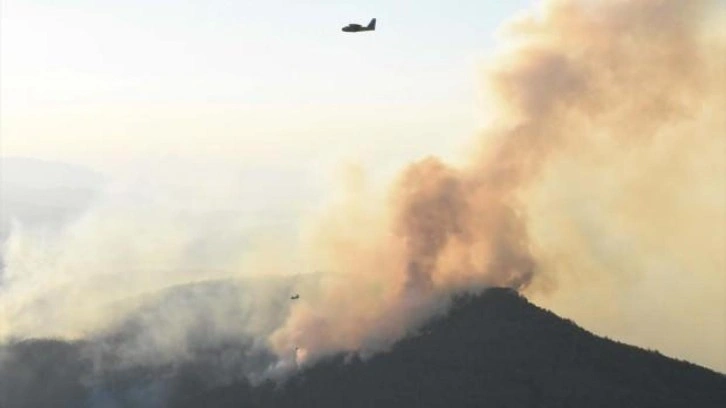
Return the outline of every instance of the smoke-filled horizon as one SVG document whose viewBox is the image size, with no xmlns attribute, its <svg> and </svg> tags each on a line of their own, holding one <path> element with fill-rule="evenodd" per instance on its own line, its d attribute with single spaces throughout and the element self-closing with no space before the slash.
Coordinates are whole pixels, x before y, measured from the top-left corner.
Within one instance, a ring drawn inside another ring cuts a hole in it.
<svg viewBox="0 0 726 408">
<path fill-rule="evenodd" d="M 228 191 L 233 182 L 193 174 L 143 174 L 143 193 L 130 200 L 114 186 L 103 193 L 78 221 L 54 234 L 40 235 L 17 225 L 3 247 L 4 270 L 0 290 L 0 341 L 38 337 L 97 340 L 104 351 L 126 364 L 162 364 L 189 359 L 206 346 L 242 342 L 258 360 L 234 367 L 253 377 L 285 373 L 338 352 L 372 353 L 384 350 L 433 315 L 444 312 L 450 294 L 496 286 L 509 286 L 594 331 L 726 371 L 726 183 L 725 96 L 726 39 L 712 15 L 723 15 L 723 5 L 713 1 L 646 0 L 629 2 L 554 0 L 543 2 L 541 9 L 510 22 L 502 34 L 503 50 L 489 59 L 483 73 L 491 122 L 473 142 L 463 164 L 451 165 L 433 155 L 410 164 L 384 191 L 366 183 L 364 171 L 350 168 L 342 177 L 345 188 L 300 237 L 258 236 L 251 241 L 246 223 L 193 198 L 196 188 L 227 202 L 245 199 Z"/>
</svg>

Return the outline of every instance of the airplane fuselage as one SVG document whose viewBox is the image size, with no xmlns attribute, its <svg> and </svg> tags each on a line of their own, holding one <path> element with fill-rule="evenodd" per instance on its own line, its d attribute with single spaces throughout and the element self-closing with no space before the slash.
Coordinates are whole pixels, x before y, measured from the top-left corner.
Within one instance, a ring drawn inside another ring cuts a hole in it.
<svg viewBox="0 0 726 408">
<path fill-rule="evenodd" d="M 357 32 L 370 31 L 374 31 L 374 29 L 370 29 L 359 25 L 352 25 L 352 24 L 342 28 L 342 31 L 347 32 Z"/>
<path fill-rule="evenodd" d="M 375 18 L 371 20 L 371 21 L 367 26 L 363 26 L 359 24 L 350 24 L 342 28 L 343 33 L 344 32 L 355 32 L 374 31 L 376 27 L 376 20 Z"/>
</svg>

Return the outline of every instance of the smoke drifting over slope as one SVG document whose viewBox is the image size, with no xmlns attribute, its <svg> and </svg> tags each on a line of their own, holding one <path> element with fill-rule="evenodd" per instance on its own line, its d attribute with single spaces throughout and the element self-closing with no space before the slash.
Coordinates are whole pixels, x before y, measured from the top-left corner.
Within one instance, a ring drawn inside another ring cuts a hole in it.
<svg viewBox="0 0 726 408">
<path fill-rule="evenodd" d="M 481 138 L 480 151 L 465 168 L 452 168 L 432 157 L 411 165 L 397 181 L 388 207 L 380 211 L 375 228 L 362 215 L 341 217 L 352 224 L 323 223 L 328 270 L 346 271 L 338 284 L 314 296 L 315 308 L 295 308 L 287 325 L 272 340 L 280 350 L 298 343 L 308 350 L 361 349 L 372 334 L 389 340 L 402 335 L 400 321 L 414 322 L 431 306 L 422 301 L 455 290 L 493 285 L 511 286 L 537 297 L 546 289 L 558 289 L 559 271 L 583 273 L 581 287 L 600 286 L 607 273 L 627 275 L 612 292 L 598 293 L 595 311 L 610 307 L 611 297 L 634 286 L 645 267 L 630 259 L 642 253 L 668 267 L 676 265 L 697 280 L 724 288 L 724 162 L 724 57 L 724 41 L 707 28 L 707 16 L 716 6 L 712 3 L 671 1 L 605 2 L 547 1 L 540 15 L 524 17 L 510 25 L 506 31 L 514 46 L 494 59 L 486 74 L 496 120 Z M 704 213 L 714 224 L 687 228 L 707 235 L 713 243 L 702 249 L 696 236 L 657 237 L 669 213 L 680 218 L 675 225 L 701 219 Z M 723 317 L 724 289 L 711 290 L 706 309 L 691 304 L 689 314 L 705 313 Z M 689 264 L 667 252 L 646 247 L 674 241 L 681 252 L 694 252 L 704 258 Z M 571 206 L 603 205 L 595 220 L 577 220 Z M 629 238 L 629 252 L 615 250 L 598 260 L 597 246 Z M 667 202 L 655 202 L 649 188 L 668 198 L 702 194 L 676 209 Z M 551 262 L 561 243 L 572 249 L 569 267 Z M 591 186 L 625 196 L 598 203 Z M 682 287 L 666 295 L 677 298 L 692 295 L 687 276 L 682 277 Z M 724 322 L 713 318 L 705 329 L 722 334 Z M 725 367 L 724 351 L 714 348 L 713 363 Z M 582 230 L 572 242 L 559 228 Z M 579 202 L 568 202 L 570 191 L 586 192 Z M 539 207 L 545 201 L 563 200 L 561 208 Z M 658 314 L 681 314 L 660 304 Z M 593 224 L 618 224 L 614 231 Z M 650 288 L 674 290 L 656 282 Z M 698 187 L 683 180 L 696 176 Z M 539 229 L 535 242 L 530 222 Z M 649 279 L 666 280 L 670 277 L 649 275 Z M 583 176 L 574 181 L 567 170 Z M 645 318 L 647 314 L 632 310 L 633 315 Z M 660 211 L 664 219 L 651 217 Z"/>
<path fill-rule="evenodd" d="M 18 231 L 9 239 L 3 255 L 6 263 L 0 295 L 0 337 L 5 338 L 43 336 L 95 339 L 124 328 L 129 319 L 147 341 L 136 342 L 140 362 L 192 358 L 195 344 L 242 336 L 278 355 L 278 359 L 254 373 L 286 371 L 324 355 L 342 351 L 376 352 L 389 346 L 434 313 L 443 311 L 449 293 L 494 285 L 509 286 L 595 325 L 603 317 L 612 322 L 597 328 L 644 343 L 657 340 L 649 333 L 637 333 L 648 318 L 686 320 L 703 313 L 711 339 L 702 355 L 692 354 L 699 361 L 726 370 L 724 312 L 726 260 L 726 188 L 725 95 L 726 41 L 709 17 L 724 12 L 718 2 L 669 0 L 607 1 L 545 1 L 540 12 L 512 22 L 504 33 L 508 48 L 491 60 L 485 75 L 493 121 L 477 142 L 466 166 L 451 167 L 432 156 L 410 165 L 393 184 L 389 197 L 381 201 L 354 182 L 346 197 L 320 220 L 313 238 L 299 246 L 297 254 L 267 249 L 251 259 L 219 259 L 220 251 L 200 251 L 199 247 L 233 248 L 240 240 L 233 221 L 214 228 L 185 212 L 167 213 L 164 200 L 151 200 L 153 211 L 129 211 L 129 207 L 102 204 L 51 244 Z M 186 296 L 185 307 L 166 308 L 163 301 L 150 313 L 139 297 L 200 280 L 254 275 L 241 296 Z M 270 276 L 293 271 L 274 263 L 278 258 L 301 259 L 324 273 L 298 278 L 293 287 Z M 679 334 L 676 345 L 657 344 L 674 353 L 688 353 L 694 346 Z M 289 303 L 290 291 L 300 291 L 301 300 Z M 207 322 L 206 336 L 197 336 L 200 322 Z"/>
</svg>

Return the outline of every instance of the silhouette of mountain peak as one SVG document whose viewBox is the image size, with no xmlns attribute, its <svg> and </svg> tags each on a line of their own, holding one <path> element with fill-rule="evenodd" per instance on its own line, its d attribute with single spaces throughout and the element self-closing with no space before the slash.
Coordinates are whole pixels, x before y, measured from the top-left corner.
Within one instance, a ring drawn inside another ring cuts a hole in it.
<svg viewBox="0 0 726 408">
<path fill-rule="evenodd" d="M 399 342 L 388 352 L 377 354 L 365 360 L 355 356 L 339 356 L 323 361 L 280 384 L 268 383 L 255 387 L 241 383 L 215 389 L 190 399 L 179 406 L 320 407 L 589 407 L 712 407 L 723 406 L 726 401 L 726 376 L 701 367 L 593 335 L 572 323 L 532 304 L 511 289 L 493 288 L 480 295 L 465 295 L 455 299 L 448 314 L 429 323 L 417 333 Z"/>
</svg>

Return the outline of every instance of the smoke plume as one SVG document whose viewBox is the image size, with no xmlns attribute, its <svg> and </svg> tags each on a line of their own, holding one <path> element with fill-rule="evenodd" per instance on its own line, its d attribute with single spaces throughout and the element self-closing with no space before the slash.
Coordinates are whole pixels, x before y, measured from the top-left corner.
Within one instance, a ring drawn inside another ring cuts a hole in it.
<svg viewBox="0 0 726 408">
<path fill-rule="evenodd" d="M 474 143 L 465 165 L 453 167 L 432 156 L 407 166 L 382 199 L 357 174 L 349 175 L 346 191 L 316 220 L 310 233 L 295 248 L 268 238 L 263 244 L 246 242 L 235 220 L 196 218 L 194 203 L 175 213 L 167 210 L 178 191 L 148 199 L 138 206 L 107 199 L 66 230 L 49 238 L 16 229 L 3 247 L 5 265 L 0 288 L 0 339 L 55 337 L 96 342 L 96 364 L 163 364 L 193 360 L 210 347 L 239 343 L 253 363 L 233 365 L 247 376 L 278 375 L 337 352 L 369 353 L 384 350 L 433 314 L 444 312 L 450 294 L 496 286 L 512 287 L 595 330 L 726 370 L 726 275 L 726 58 L 726 37 L 719 26 L 724 4 L 703 0 L 580 1 L 552 0 L 504 27 L 502 50 L 487 62 L 483 76 L 492 121 Z M 319 273 L 301 275 L 281 258 L 313 266 Z M 662 335 L 669 330 L 700 330 L 709 336 Z M 210 188 L 205 179 L 193 188 Z"/>
<path fill-rule="evenodd" d="M 307 303 L 293 309 L 286 325 L 271 337 L 277 350 L 297 346 L 309 353 L 373 348 L 404 335 L 405 330 L 442 305 L 440 295 L 494 285 L 516 288 L 565 314 L 576 315 L 582 323 L 607 334 L 615 333 L 643 345 L 656 344 L 674 354 L 687 355 L 723 369 L 726 365 L 723 347 L 724 331 L 726 204 L 724 124 L 726 62 L 723 32 L 716 31 L 715 15 L 723 15 L 723 6 L 707 1 L 563 1 L 546 1 L 538 12 L 510 23 L 504 32 L 508 47 L 490 61 L 485 74 L 493 120 L 466 166 L 453 168 L 432 156 L 410 165 L 396 181 L 388 203 L 377 209 L 362 192 L 321 225 L 318 263 L 338 273 Z M 658 327 L 648 327 L 654 316 L 682 316 L 676 320 L 703 321 L 701 329 L 715 334 L 706 346 L 695 339 L 669 349 Z M 624 297 L 641 291 L 653 297 L 652 312 Z M 602 310 L 623 309 L 606 317 L 622 324 L 616 329 L 600 322 Z M 557 300 L 566 288 L 571 304 Z"/>
</svg>

